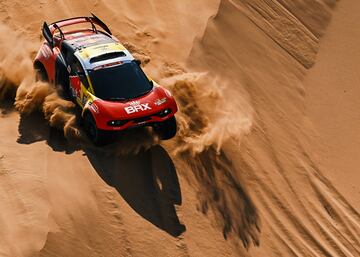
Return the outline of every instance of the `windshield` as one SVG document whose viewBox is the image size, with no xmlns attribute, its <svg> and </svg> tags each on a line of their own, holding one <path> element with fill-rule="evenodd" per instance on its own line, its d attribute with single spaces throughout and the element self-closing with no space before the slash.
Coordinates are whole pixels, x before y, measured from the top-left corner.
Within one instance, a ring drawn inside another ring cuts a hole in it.
<svg viewBox="0 0 360 257">
<path fill-rule="evenodd" d="M 96 96 L 104 100 L 126 100 L 138 97 L 150 91 L 153 87 L 142 70 L 139 65 L 134 62 L 129 62 L 121 65 L 98 69 L 99 70 L 89 70 L 89 74 L 93 87 Z"/>
</svg>

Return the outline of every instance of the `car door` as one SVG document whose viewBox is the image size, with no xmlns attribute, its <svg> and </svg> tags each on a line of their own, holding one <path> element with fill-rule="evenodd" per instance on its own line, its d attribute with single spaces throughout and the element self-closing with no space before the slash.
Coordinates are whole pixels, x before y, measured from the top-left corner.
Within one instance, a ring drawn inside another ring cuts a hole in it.
<svg viewBox="0 0 360 257">
<path fill-rule="evenodd" d="M 70 86 L 72 94 L 73 98 L 74 97 L 81 107 L 84 107 L 89 97 L 89 85 L 85 71 L 82 66 L 80 62 L 76 57 L 74 61 L 70 63 Z"/>
</svg>

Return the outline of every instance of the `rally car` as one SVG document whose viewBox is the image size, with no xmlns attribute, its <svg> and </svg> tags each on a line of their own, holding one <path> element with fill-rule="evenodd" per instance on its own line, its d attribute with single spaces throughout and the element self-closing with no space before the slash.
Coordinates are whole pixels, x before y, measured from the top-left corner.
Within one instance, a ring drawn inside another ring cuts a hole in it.
<svg viewBox="0 0 360 257">
<path fill-rule="evenodd" d="M 60 86 L 81 109 L 81 115 L 85 130 L 89 138 L 96 144 L 101 144 L 109 131 L 118 131 L 141 126 L 152 126 L 161 139 L 169 139 L 175 136 L 177 129 L 175 115 L 177 111 L 177 105 L 170 91 L 160 86 L 146 75 L 140 66 L 141 62 L 133 57 L 130 53 L 111 32 L 105 23 L 93 14 L 89 17 L 77 17 L 58 21 L 50 24 L 43 22 L 42 33 L 45 39 L 34 61 L 34 66 L 38 78 Z"/>
</svg>

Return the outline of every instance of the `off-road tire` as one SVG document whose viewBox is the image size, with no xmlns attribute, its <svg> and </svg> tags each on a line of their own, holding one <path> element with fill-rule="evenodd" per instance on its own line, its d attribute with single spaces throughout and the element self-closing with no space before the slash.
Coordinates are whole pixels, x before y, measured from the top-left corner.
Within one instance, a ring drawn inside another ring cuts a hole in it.
<svg viewBox="0 0 360 257">
<path fill-rule="evenodd" d="M 93 144 L 97 146 L 101 146 L 105 144 L 105 132 L 97 128 L 96 123 L 93 117 L 90 113 L 86 113 L 83 119 L 83 123 L 84 129 L 88 137 Z"/>
<path fill-rule="evenodd" d="M 172 138 L 176 135 L 177 129 L 177 125 L 175 116 L 172 117 L 158 124 L 154 128 L 155 131 L 159 136 L 161 140 L 167 140 Z"/>
</svg>

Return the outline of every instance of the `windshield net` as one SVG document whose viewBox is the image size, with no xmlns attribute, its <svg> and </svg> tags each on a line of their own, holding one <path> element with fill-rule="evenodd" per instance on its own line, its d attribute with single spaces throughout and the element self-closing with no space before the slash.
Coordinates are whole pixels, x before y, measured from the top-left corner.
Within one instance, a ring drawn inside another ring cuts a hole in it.
<svg viewBox="0 0 360 257">
<path fill-rule="evenodd" d="M 104 100 L 125 100 L 132 99 L 147 93 L 152 89 L 152 85 L 149 81 L 139 65 L 134 62 L 126 63 L 121 65 L 104 68 L 96 70 L 89 70 L 89 74 L 96 96 Z"/>
</svg>

